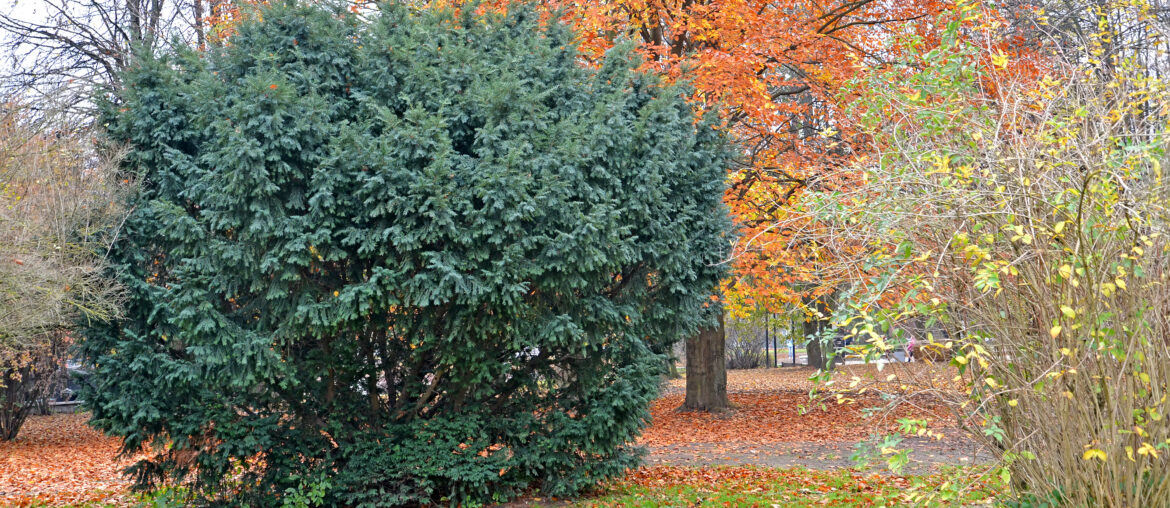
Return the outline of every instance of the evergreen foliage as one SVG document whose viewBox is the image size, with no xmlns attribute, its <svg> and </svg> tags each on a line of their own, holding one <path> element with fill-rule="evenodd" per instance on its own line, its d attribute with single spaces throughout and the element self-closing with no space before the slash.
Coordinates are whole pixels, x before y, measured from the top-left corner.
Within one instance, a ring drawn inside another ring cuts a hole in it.
<svg viewBox="0 0 1170 508">
<path fill-rule="evenodd" d="M 296 502 L 367 506 L 502 500 L 534 485 L 550 496 L 574 492 L 636 464 L 639 453 L 631 442 L 644 426 L 668 345 L 711 320 L 706 304 L 722 273 L 730 225 L 720 200 L 731 150 L 708 117 L 698 121 L 679 91 L 633 69 L 637 63 L 627 50 L 613 50 L 598 70 L 582 67 L 569 29 L 542 23 L 530 9 L 513 8 L 506 16 L 383 5 L 373 17 L 291 2 L 275 2 L 239 26 L 229 45 L 199 53 L 191 50 L 140 61 L 124 76 L 125 96 L 106 107 L 110 139 L 133 147 L 124 163 L 141 185 L 112 257 L 129 297 L 123 320 L 89 330 L 81 351 L 95 367 L 96 392 L 89 394 L 97 427 L 124 438 L 128 453 L 170 443 L 132 468 L 140 488 L 183 479 L 201 500 L 266 505 Z"/>
</svg>

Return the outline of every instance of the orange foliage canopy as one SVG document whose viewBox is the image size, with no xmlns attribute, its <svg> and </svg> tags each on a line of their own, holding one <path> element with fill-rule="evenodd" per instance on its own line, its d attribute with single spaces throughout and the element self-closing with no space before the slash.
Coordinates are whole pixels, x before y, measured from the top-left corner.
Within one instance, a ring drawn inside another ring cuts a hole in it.
<svg viewBox="0 0 1170 508">
<path fill-rule="evenodd" d="M 724 285 L 724 299 L 733 313 L 744 315 L 758 308 L 777 313 L 785 306 L 830 293 L 838 280 L 857 279 L 853 264 L 845 261 L 859 257 L 868 246 L 835 241 L 824 224 L 818 224 L 807 198 L 810 192 L 823 193 L 863 185 L 859 173 L 849 169 L 860 153 L 861 144 L 853 119 L 844 113 L 843 85 L 868 66 L 882 65 L 899 58 L 893 40 L 911 34 L 931 43 L 938 13 L 950 5 L 938 0 L 840 0 L 797 2 L 774 2 L 762 0 L 594 0 L 559 4 L 582 32 L 581 44 L 587 55 L 596 57 L 622 38 L 636 41 L 646 58 L 645 65 L 674 79 L 685 79 L 694 87 L 694 99 L 705 106 L 720 105 L 727 130 L 743 147 L 742 163 L 729 170 L 729 189 L 724 199 L 739 223 L 742 237 L 735 251 L 734 276 Z"/>
</svg>

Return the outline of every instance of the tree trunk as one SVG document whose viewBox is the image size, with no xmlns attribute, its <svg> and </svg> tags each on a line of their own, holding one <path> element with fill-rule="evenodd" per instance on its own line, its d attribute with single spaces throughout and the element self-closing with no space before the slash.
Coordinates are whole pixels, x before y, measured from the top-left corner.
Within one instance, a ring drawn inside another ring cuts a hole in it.
<svg viewBox="0 0 1170 508">
<path fill-rule="evenodd" d="M 193 0 L 194 14 L 194 27 L 196 32 L 197 42 L 197 46 L 200 51 L 206 50 L 206 35 L 204 26 L 205 20 L 203 5 L 204 0 Z"/>
<path fill-rule="evenodd" d="M 818 369 L 825 370 L 828 366 L 828 361 L 820 340 L 815 331 L 809 334 L 809 325 L 816 322 L 806 323 L 806 333 L 813 337 L 806 345 L 806 353 L 809 365 Z"/>
<path fill-rule="evenodd" d="M 57 334 L 49 339 L 49 344 L 30 353 L 31 359 L 17 366 L 11 366 L 0 370 L 0 442 L 15 439 L 27 417 L 42 404 L 47 404 L 46 398 L 64 382 L 66 344 L 61 339 L 62 335 Z"/>
<path fill-rule="evenodd" d="M 130 33 L 129 35 L 131 44 L 143 41 L 142 24 L 142 17 L 143 13 L 141 0 L 126 0 L 126 6 L 129 16 Z"/>
<path fill-rule="evenodd" d="M 698 334 L 686 340 L 686 395 L 682 409 L 687 410 L 712 411 L 723 411 L 729 408 L 726 385 L 725 346 L 726 334 L 722 309 L 719 309 L 718 324 L 714 328 L 702 329 Z"/>
<path fill-rule="evenodd" d="M 667 379 L 678 379 L 682 377 L 678 370 L 677 363 L 677 358 L 671 353 L 667 358 Z"/>
<path fill-rule="evenodd" d="M 823 342 L 823 334 L 830 326 L 831 309 L 826 300 L 831 297 L 826 296 L 812 301 L 806 301 L 806 305 L 814 308 L 821 316 L 815 314 L 808 317 L 803 326 L 804 337 L 809 340 L 806 346 L 806 353 L 809 365 L 822 370 L 829 369 L 833 367 L 830 363 L 827 347 L 831 347 L 831 343 L 827 344 Z"/>
</svg>

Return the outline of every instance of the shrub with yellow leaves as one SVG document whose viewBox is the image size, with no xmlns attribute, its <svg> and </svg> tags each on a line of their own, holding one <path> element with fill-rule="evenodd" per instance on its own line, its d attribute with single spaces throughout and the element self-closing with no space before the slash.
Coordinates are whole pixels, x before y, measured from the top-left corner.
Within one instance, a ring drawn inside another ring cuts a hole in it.
<svg viewBox="0 0 1170 508">
<path fill-rule="evenodd" d="M 1135 31 L 1134 24 L 1158 46 L 1166 41 L 1139 1 L 1107 6 L 1117 17 L 1104 18 L 1076 58 L 1047 53 L 1044 68 L 1029 74 L 983 38 L 970 36 L 982 28 L 956 21 L 943 48 L 923 56 L 914 69 L 892 68 L 869 75 L 857 111 L 866 117 L 879 157 L 868 161 L 870 188 L 856 198 L 857 208 L 846 211 L 858 224 L 850 234 L 878 236 L 905 246 L 888 264 L 889 284 L 911 287 L 902 303 L 877 313 L 861 294 L 853 307 L 867 311 L 839 321 L 867 333 L 896 329 L 898 320 L 925 319 L 945 330 L 966 393 L 948 399 L 968 432 L 1000 454 L 1002 472 L 1020 501 L 1068 506 L 1170 506 L 1170 420 L 1166 419 L 1170 376 L 1170 187 L 1163 179 L 1170 137 L 1170 89 L 1156 77 L 1152 54 L 1113 47 L 1119 30 Z"/>
</svg>

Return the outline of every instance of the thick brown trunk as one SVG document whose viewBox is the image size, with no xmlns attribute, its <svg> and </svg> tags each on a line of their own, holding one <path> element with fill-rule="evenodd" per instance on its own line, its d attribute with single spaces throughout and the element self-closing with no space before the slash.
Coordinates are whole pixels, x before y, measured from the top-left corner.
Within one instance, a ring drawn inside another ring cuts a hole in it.
<svg viewBox="0 0 1170 508">
<path fill-rule="evenodd" d="M 820 313 L 820 316 L 814 315 L 808 317 L 804 324 L 803 329 L 805 337 L 809 341 L 806 345 L 806 353 L 809 365 L 818 369 L 828 369 L 834 367 L 830 363 L 827 348 L 831 347 L 831 343 L 827 344 L 822 340 L 824 331 L 828 329 L 830 325 L 831 308 L 825 301 L 829 296 L 805 303 Z"/>
<path fill-rule="evenodd" d="M 806 352 L 809 366 L 824 370 L 828 367 L 828 360 L 818 334 L 815 332 L 808 334 L 815 338 L 810 339 L 806 346 Z M 808 332 L 809 327 L 806 325 L 806 332 Z M 813 324 L 811 321 L 809 324 Z"/>
<path fill-rule="evenodd" d="M 704 329 L 686 341 L 686 394 L 682 409 L 687 410 L 714 411 L 723 411 L 729 407 L 726 385 L 725 344 L 726 337 L 723 316 L 720 310 L 717 324 L 714 328 Z"/>
</svg>

